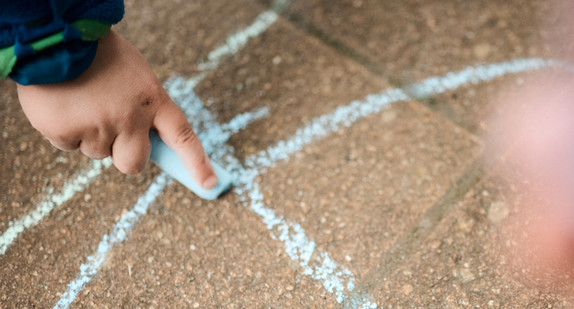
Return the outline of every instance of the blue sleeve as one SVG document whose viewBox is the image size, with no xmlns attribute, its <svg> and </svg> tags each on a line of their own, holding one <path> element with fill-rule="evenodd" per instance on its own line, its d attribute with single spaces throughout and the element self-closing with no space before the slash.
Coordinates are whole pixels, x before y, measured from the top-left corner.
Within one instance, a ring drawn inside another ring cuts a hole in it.
<svg viewBox="0 0 574 309">
<path fill-rule="evenodd" d="M 124 12 L 123 0 L 0 0 L 0 65 L 11 64 L 8 77 L 23 85 L 55 83 L 73 79 L 78 76 L 87 69 L 93 60 L 97 49 L 97 40 L 101 37 L 87 36 L 74 26 L 80 21 L 96 21 L 101 25 L 107 25 L 108 28 L 122 19 Z M 7 61 L 3 61 L 2 56 L 9 55 L 13 52 L 13 57 Z M 100 35 L 106 34 L 99 30 Z"/>
</svg>

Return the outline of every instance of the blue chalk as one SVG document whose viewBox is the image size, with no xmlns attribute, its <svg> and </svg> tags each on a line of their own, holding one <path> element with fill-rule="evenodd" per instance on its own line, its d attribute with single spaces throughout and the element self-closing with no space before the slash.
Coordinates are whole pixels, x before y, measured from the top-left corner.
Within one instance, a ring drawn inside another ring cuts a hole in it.
<svg viewBox="0 0 574 309">
<path fill-rule="evenodd" d="M 202 198 L 208 200 L 212 200 L 216 199 L 231 188 L 231 175 L 219 165 L 212 161 L 212 164 L 218 179 L 217 185 L 213 189 L 208 190 L 201 188 L 191 177 L 188 173 L 183 164 L 177 156 L 175 152 L 164 143 L 155 131 L 150 131 L 150 138 L 152 146 L 151 156 L 150 159 L 165 172 L 178 181 L 197 195 Z"/>
</svg>

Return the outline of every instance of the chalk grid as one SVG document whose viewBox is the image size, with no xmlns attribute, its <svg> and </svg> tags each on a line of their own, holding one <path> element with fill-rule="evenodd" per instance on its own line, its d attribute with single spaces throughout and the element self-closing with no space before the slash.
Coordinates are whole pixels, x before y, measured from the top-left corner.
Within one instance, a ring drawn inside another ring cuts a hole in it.
<svg viewBox="0 0 574 309">
<path fill-rule="evenodd" d="M 307 236 L 300 224 L 279 216 L 263 202 L 264 198 L 255 179 L 280 161 L 288 161 L 291 155 L 301 150 L 307 145 L 326 137 L 342 128 L 350 126 L 359 119 L 378 113 L 393 103 L 410 100 L 415 96 L 430 96 L 456 89 L 465 84 L 476 84 L 509 74 L 541 69 L 547 67 L 564 65 L 558 62 L 537 58 L 531 59 L 516 59 L 512 61 L 466 68 L 458 72 L 451 72 L 443 76 L 433 77 L 407 87 L 407 91 L 400 89 L 389 89 L 337 108 L 333 112 L 313 119 L 291 137 L 247 158 L 243 167 L 234 156 L 234 149 L 226 143 L 230 137 L 253 121 L 267 115 L 269 111 L 264 108 L 251 113 L 240 114 L 226 124 L 219 124 L 195 94 L 190 84 L 195 83 L 197 79 L 172 78 L 165 85 L 170 95 L 188 117 L 195 128 L 200 128 L 198 135 L 207 151 L 214 160 L 221 163 L 233 176 L 234 192 L 241 197 L 241 201 L 260 217 L 271 233 L 272 239 L 280 240 L 288 256 L 302 268 L 304 274 L 322 283 L 325 289 L 334 295 L 338 303 L 350 308 L 377 308 L 377 304 L 366 291 L 355 291 L 355 279 L 353 273 L 332 259 L 327 252 L 318 251 L 315 242 Z M 68 285 L 68 289 L 55 308 L 67 308 L 74 300 L 85 284 L 89 282 L 97 272 L 109 251 L 116 245 L 124 241 L 129 231 L 169 183 L 169 177 L 162 172 L 153 182 L 149 189 L 100 242 L 97 252 L 87 258 L 87 262 L 82 265 L 78 277 Z"/>
</svg>

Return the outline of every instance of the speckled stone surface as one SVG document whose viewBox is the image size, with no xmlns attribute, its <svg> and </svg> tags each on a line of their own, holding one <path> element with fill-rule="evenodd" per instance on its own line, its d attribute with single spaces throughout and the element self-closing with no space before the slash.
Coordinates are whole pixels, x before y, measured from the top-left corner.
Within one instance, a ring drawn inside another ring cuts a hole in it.
<svg viewBox="0 0 574 309">
<path fill-rule="evenodd" d="M 484 133 L 490 131 L 489 116 L 497 113 L 499 89 L 520 89 L 526 74 L 509 75 L 476 85 L 464 85 L 452 91 L 417 99 L 405 97 L 348 125 L 336 128 L 267 167 L 251 182 L 257 182 L 267 214 L 255 213 L 255 198 L 237 189 L 214 201 L 202 201 L 178 183 L 168 183 L 120 241 L 106 253 L 99 268 L 71 301 L 72 308 L 360 308 L 359 296 L 382 308 L 572 308 L 567 289 L 556 289 L 542 284 L 527 284 L 537 280 L 529 270 L 508 270 L 509 257 L 502 255 L 508 228 L 520 227 L 518 202 L 512 197 L 515 189 L 500 182 L 501 167 L 483 165 L 485 146 Z M 228 142 L 241 166 L 248 166 L 250 158 L 301 133 L 299 129 L 354 102 L 365 102 L 373 95 L 473 65 L 530 57 L 548 57 L 554 53 L 546 43 L 548 17 L 552 13 L 546 1 L 468 1 L 456 0 L 434 1 L 308 1 L 282 1 L 287 5 L 271 26 L 206 73 L 193 92 L 218 123 L 227 123 L 240 114 L 266 109 L 268 113 L 231 136 Z M 77 152 L 67 153 L 57 150 L 30 126 L 19 105 L 14 84 L 0 80 L 0 234 L 44 201 L 63 202 L 36 224 L 23 231 L 0 257 L 0 308 L 53 308 L 93 254 L 102 240 L 159 178 L 161 171 L 151 164 L 140 175 L 124 176 L 113 167 L 98 169 L 100 174 L 67 199 L 57 194 L 95 164 Z M 241 0 L 186 1 L 126 0 L 126 19 L 114 28 L 140 49 L 163 82 L 176 75 L 188 79 L 202 73 L 199 63 L 208 59 L 209 53 L 272 7 L 271 1 Z M 335 265 L 333 269 L 302 263 L 303 257 L 293 258 L 291 244 L 314 244 L 310 262 L 328 256 Z M 331 284 L 335 279 L 354 280 L 345 286 L 342 297 Z M 292 224 L 286 232 L 282 227 L 279 222 Z M 270 212 L 274 222 L 265 221 Z"/>
</svg>

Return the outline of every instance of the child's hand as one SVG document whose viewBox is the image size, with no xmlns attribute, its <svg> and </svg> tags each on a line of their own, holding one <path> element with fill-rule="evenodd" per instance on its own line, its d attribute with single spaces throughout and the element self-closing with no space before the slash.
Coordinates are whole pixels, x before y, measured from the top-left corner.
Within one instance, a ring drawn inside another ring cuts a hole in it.
<svg viewBox="0 0 574 309">
<path fill-rule="evenodd" d="M 116 166 L 123 173 L 136 173 L 143 170 L 149 158 L 151 149 L 149 135 L 150 129 L 156 129 L 161 137 L 180 157 L 194 180 L 207 189 L 216 185 L 217 178 L 200 142 L 184 115 L 169 97 L 143 57 L 135 47 L 114 32 L 110 32 L 107 36 L 100 40 L 96 56 L 91 66 L 84 73 L 74 80 L 50 85 L 18 86 L 18 92 L 22 108 L 33 126 L 43 134 L 53 145 L 62 150 L 71 151 L 79 148 L 81 152 L 93 159 L 101 159 L 111 155 Z"/>
</svg>

